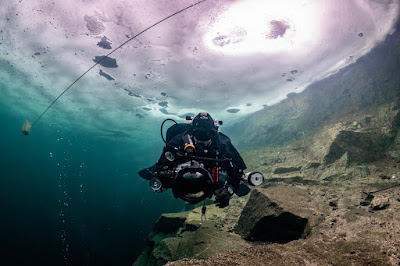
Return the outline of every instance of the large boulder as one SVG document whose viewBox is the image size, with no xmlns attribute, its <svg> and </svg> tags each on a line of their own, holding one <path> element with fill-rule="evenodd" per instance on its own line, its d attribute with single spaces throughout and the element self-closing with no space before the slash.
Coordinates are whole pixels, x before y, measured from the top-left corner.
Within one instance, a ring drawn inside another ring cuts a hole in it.
<svg viewBox="0 0 400 266">
<path fill-rule="evenodd" d="M 324 210 L 326 204 L 312 199 L 305 189 L 293 186 L 272 186 L 265 188 L 258 188 L 253 190 L 235 228 L 235 232 L 241 235 L 246 239 L 254 241 L 262 241 L 280 243 L 285 243 L 297 239 L 304 238 L 310 233 L 310 229 L 323 219 L 326 214 Z"/>
<path fill-rule="evenodd" d="M 373 132 L 357 132 L 348 130 L 344 130 L 339 132 L 339 133 L 332 142 L 328 151 L 324 158 L 324 162 L 328 164 L 332 163 L 339 159 L 347 152 L 348 160 L 348 164 L 357 163 L 366 163 L 374 161 L 380 158 L 385 152 L 393 140 L 391 136 Z"/>
<path fill-rule="evenodd" d="M 202 221 L 202 206 L 189 211 L 178 213 L 163 214 L 156 223 L 153 230 L 149 236 L 148 245 L 133 265 L 163 265 L 168 262 L 184 258 L 205 258 L 214 254 L 234 249 L 243 249 L 252 246 L 239 235 L 232 233 L 233 228 L 237 221 L 240 213 L 245 204 L 244 199 L 240 199 L 235 196 L 228 207 L 221 209 L 213 205 L 207 206 L 206 219 Z"/>
</svg>

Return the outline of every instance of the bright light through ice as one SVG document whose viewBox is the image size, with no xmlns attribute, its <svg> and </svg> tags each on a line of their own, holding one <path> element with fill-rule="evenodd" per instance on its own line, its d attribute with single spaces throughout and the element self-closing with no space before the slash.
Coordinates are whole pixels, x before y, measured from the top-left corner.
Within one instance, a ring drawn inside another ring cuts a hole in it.
<svg viewBox="0 0 400 266">
<path fill-rule="evenodd" d="M 205 37 L 205 42 L 207 46 L 216 51 L 231 54 L 245 54 L 261 52 L 268 53 L 286 51 L 294 52 L 299 51 L 306 47 L 310 48 L 314 44 L 318 41 L 318 34 L 321 22 L 321 11 L 317 4 L 311 4 L 307 1 L 291 0 L 269 1 L 249 0 L 232 6 L 230 9 L 220 16 Z"/>
</svg>

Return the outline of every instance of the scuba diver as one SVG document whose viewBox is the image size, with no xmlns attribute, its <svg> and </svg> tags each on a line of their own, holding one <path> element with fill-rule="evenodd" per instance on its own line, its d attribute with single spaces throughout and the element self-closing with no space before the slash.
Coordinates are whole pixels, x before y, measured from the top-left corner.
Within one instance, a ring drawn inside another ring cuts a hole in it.
<svg viewBox="0 0 400 266">
<path fill-rule="evenodd" d="M 189 203 L 195 204 L 215 195 L 215 202 L 218 207 L 223 208 L 229 205 L 230 197 L 239 190 L 241 180 L 246 180 L 252 185 L 260 185 L 264 179 L 261 173 L 255 172 L 244 175 L 243 171 L 247 168 L 240 155 L 226 135 L 220 132 L 219 126 L 222 125 L 222 121 L 214 120 L 207 112 L 202 112 L 194 117 L 186 116 L 186 123 L 177 123 L 171 119 L 166 119 L 161 126 L 161 135 L 165 145 L 161 156 L 156 164 L 139 172 L 140 176 L 150 181 L 150 187 L 156 192 L 171 188 L 175 198 L 180 198 Z M 163 125 L 168 120 L 172 121 L 176 123 L 167 130 L 167 135 L 165 140 L 162 133 Z"/>
</svg>

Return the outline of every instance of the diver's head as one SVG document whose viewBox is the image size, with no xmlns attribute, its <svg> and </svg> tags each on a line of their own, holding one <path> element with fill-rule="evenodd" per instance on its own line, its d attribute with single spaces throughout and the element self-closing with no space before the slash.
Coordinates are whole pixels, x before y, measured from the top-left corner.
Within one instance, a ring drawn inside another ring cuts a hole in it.
<svg viewBox="0 0 400 266">
<path fill-rule="evenodd" d="M 217 136 L 218 132 L 218 128 L 214 125 L 214 120 L 208 113 L 204 112 L 195 116 L 192 122 L 193 132 L 194 137 L 198 140 L 202 141 L 206 141 L 214 139 Z"/>
</svg>

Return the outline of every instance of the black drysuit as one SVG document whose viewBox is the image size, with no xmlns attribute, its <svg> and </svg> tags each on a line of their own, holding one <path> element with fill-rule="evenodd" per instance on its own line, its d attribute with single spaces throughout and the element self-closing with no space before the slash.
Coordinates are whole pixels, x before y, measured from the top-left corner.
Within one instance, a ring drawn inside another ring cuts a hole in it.
<svg viewBox="0 0 400 266">
<path fill-rule="evenodd" d="M 246 168 L 246 165 L 238 152 L 232 144 L 230 138 L 220 132 L 208 147 L 200 143 L 194 143 L 195 147 L 194 157 L 198 157 L 214 159 L 219 159 L 217 166 L 226 171 L 228 175 L 227 185 L 231 186 L 235 192 L 238 190 L 243 172 Z M 192 129 L 189 129 L 184 132 L 180 133 L 173 137 L 167 140 L 167 144 L 164 149 L 156 165 L 156 171 L 162 183 L 164 188 L 169 188 L 172 186 L 173 176 L 173 169 L 179 164 L 187 162 L 193 159 L 193 160 L 202 161 L 192 157 L 184 155 L 184 137 L 187 133 L 192 136 Z M 216 162 L 204 160 L 204 167 L 210 169 L 216 166 Z M 174 159 L 173 161 L 168 160 L 166 155 L 169 151 L 169 157 L 172 153 Z"/>
</svg>

